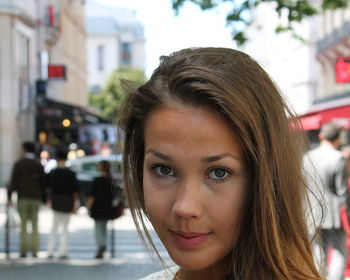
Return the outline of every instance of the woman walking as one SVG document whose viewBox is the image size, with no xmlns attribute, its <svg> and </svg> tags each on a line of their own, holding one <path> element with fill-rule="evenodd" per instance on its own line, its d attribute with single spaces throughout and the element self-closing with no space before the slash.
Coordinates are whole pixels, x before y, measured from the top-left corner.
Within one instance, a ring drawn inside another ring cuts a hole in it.
<svg viewBox="0 0 350 280">
<path fill-rule="evenodd" d="M 113 198 L 114 198 L 112 177 L 110 171 L 110 162 L 103 160 L 99 162 L 98 167 L 101 176 L 94 179 L 91 192 L 87 199 L 87 207 L 90 211 L 90 216 L 94 219 L 95 225 L 95 235 L 96 241 L 98 248 L 95 258 L 103 258 L 106 249 L 107 231 L 107 223 L 111 216 Z"/>
</svg>

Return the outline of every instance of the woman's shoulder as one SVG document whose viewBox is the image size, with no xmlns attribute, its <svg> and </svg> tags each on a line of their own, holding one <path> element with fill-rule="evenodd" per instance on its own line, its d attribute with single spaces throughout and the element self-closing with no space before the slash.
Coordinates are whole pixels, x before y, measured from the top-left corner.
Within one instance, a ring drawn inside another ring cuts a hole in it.
<svg viewBox="0 0 350 280">
<path fill-rule="evenodd" d="M 98 177 L 94 177 L 94 180 L 105 182 L 109 182 L 108 178 L 107 178 L 103 176 L 96 176 Z"/>
<path fill-rule="evenodd" d="M 175 273 L 178 271 L 178 267 L 175 266 L 175 267 L 168 268 L 151 274 L 145 277 L 138 279 L 141 280 L 173 280 L 174 278 Z"/>
<path fill-rule="evenodd" d="M 94 183 L 97 184 L 102 184 L 102 185 L 106 183 L 106 179 L 102 176 L 97 176 L 99 177 L 95 177 L 93 180 Z"/>
</svg>

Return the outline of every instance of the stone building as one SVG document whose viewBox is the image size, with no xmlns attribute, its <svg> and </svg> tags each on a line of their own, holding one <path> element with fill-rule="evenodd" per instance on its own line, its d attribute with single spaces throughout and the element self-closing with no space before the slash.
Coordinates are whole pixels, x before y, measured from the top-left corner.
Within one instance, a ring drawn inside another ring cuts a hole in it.
<svg viewBox="0 0 350 280">
<path fill-rule="evenodd" d="M 275 3 L 266 3 L 258 6 L 252 15 L 253 21 L 249 27 L 247 33 L 249 40 L 243 48 L 261 63 L 267 70 L 280 87 L 288 102 L 299 115 L 301 123 L 308 134 L 311 141 L 311 147 L 318 144 L 318 135 L 321 125 L 332 120 L 338 122 L 345 128 L 343 136 L 343 144 L 350 144 L 350 8 L 326 11 L 318 15 L 304 20 L 300 23 L 293 25 L 297 35 L 301 36 L 305 41 L 295 39 L 290 32 L 276 34 L 275 29 L 279 24 L 283 24 L 284 18 L 278 18 L 275 9 Z M 321 0 L 312 0 L 316 8 L 321 6 Z"/>
<path fill-rule="evenodd" d="M 317 17 L 314 28 L 316 36 L 315 56 L 319 68 L 317 80 L 317 91 L 312 101 L 311 107 L 308 112 L 300 117 L 304 128 L 309 131 L 312 141 L 316 142 L 319 129 L 321 125 L 330 121 L 337 121 L 344 129 L 342 136 L 343 145 L 350 144 L 350 5 L 347 9 L 330 10 L 326 11 Z M 321 0 L 314 1 L 321 5 Z"/>
<path fill-rule="evenodd" d="M 73 113 L 74 109 L 88 106 L 87 87 L 87 80 L 85 47 L 86 35 L 85 26 L 84 1 L 78 0 L 0 0 L 0 136 L 0 186 L 4 185 L 8 180 L 13 163 L 20 155 L 21 142 L 26 140 L 39 141 L 39 133 L 42 132 L 41 144 L 46 144 L 49 138 L 47 129 L 51 129 L 53 125 L 59 126 L 61 122 L 42 124 L 41 132 L 38 127 L 38 113 L 46 120 L 64 118 L 61 111 L 61 116 L 58 115 L 63 106 L 67 105 Z M 53 103 L 49 106 L 45 105 L 48 100 Z M 38 105 L 38 95 L 41 95 L 41 100 Z M 42 105 L 43 113 L 37 110 Z"/>
</svg>

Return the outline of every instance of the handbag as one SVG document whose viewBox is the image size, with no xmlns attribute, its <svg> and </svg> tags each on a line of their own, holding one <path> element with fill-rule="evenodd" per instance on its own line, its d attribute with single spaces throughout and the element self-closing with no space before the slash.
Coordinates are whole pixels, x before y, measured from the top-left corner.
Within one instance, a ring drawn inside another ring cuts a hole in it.
<svg viewBox="0 0 350 280">
<path fill-rule="evenodd" d="M 120 217 L 124 214 L 124 210 L 125 206 L 123 200 L 120 200 L 118 204 L 117 205 L 112 207 L 111 212 L 110 220 L 111 218 L 111 220 L 116 219 Z"/>
<path fill-rule="evenodd" d="M 8 209 L 6 222 L 6 226 L 8 226 L 10 228 L 16 228 L 19 224 L 19 216 L 15 207 L 13 206 L 9 206 Z"/>
</svg>

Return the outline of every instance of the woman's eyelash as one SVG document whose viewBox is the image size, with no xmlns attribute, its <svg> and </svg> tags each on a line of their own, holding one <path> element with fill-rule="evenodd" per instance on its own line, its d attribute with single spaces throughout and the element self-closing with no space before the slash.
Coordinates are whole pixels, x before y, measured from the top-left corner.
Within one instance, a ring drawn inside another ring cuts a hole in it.
<svg viewBox="0 0 350 280">
<path fill-rule="evenodd" d="M 176 174 L 175 171 L 172 167 L 162 164 L 154 164 L 151 166 L 151 170 L 153 170 L 156 175 L 160 177 L 173 176 L 177 175 Z"/>
<path fill-rule="evenodd" d="M 227 168 L 221 167 L 211 167 L 206 173 L 206 178 L 216 183 L 223 183 L 227 181 L 233 174 L 235 174 L 233 171 Z M 178 176 L 177 175 L 176 170 L 172 167 L 165 164 L 163 164 L 155 163 L 150 166 L 150 170 L 157 176 L 161 178 L 174 177 Z"/>
<path fill-rule="evenodd" d="M 228 180 L 233 173 L 232 171 L 227 169 L 227 168 L 218 167 L 214 167 L 209 169 L 207 177 L 217 183 L 222 183 Z"/>
</svg>

